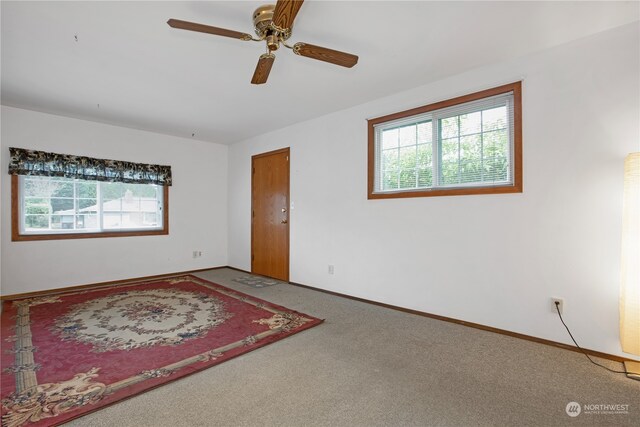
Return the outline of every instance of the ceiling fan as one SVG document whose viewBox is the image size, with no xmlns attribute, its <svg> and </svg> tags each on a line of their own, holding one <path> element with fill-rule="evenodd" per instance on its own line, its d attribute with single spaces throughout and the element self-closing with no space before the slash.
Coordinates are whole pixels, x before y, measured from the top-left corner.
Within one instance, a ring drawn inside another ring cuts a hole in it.
<svg viewBox="0 0 640 427">
<path fill-rule="evenodd" d="M 278 0 L 275 5 L 271 4 L 264 5 L 257 8 L 253 14 L 254 29 L 259 38 L 255 38 L 249 34 L 212 26 L 175 19 L 169 19 L 167 22 L 170 27 L 180 29 L 205 33 L 239 39 L 246 41 L 266 41 L 267 53 L 261 55 L 251 81 L 252 84 L 265 84 L 275 59 L 274 52 L 282 45 L 292 50 L 296 54 L 310 58 L 315 59 L 350 68 L 358 62 L 358 56 L 306 43 L 299 42 L 291 46 L 285 42 L 291 37 L 294 20 L 304 0 Z"/>
</svg>

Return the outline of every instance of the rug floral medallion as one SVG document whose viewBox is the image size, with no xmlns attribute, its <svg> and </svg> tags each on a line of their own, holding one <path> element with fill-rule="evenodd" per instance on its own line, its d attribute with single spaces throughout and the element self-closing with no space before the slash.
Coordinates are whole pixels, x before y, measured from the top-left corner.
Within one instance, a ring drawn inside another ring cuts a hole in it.
<svg viewBox="0 0 640 427">
<path fill-rule="evenodd" d="M 57 425 L 130 396 L 206 368 L 319 324 L 322 320 L 284 308 L 190 275 L 183 275 L 166 279 L 4 302 L 1 329 L 2 350 L 1 368 L 2 427 Z"/>
</svg>

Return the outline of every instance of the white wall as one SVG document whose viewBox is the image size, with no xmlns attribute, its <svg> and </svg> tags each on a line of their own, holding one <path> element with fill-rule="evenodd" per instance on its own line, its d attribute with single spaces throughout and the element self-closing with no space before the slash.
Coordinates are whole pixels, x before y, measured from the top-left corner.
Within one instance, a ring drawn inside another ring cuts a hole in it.
<svg viewBox="0 0 640 427">
<path fill-rule="evenodd" d="M 639 32 L 637 23 L 525 57 L 460 75 L 235 144 L 229 148 L 229 264 L 250 270 L 250 155 L 291 146 L 291 281 L 369 299 L 561 342 L 570 343 L 565 331 L 551 310 L 551 296 L 565 298 L 565 317 L 583 347 L 624 356 L 619 346 L 618 319 L 622 178 L 623 159 L 627 153 L 640 150 L 639 63 Z M 524 194 L 440 197 L 367 201 L 367 119 L 523 79 Z M 328 275 L 327 264 L 335 264 L 335 275 Z"/>
<path fill-rule="evenodd" d="M 1 141 L 2 161 L 0 165 L 1 199 L 1 293 L 5 295 L 107 281 L 227 265 L 227 146 L 180 138 L 2 106 L 1 113 Z M 10 146 L 61 153 L 138 162 L 171 165 L 174 182 L 169 191 L 169 235 L 133 237 L 11 242 L 10 223 L 10 177 L 7 173 Z M 201 250 L 203 254 L 202 258 L 192 259 L 192 250 Z"/>
</svg>

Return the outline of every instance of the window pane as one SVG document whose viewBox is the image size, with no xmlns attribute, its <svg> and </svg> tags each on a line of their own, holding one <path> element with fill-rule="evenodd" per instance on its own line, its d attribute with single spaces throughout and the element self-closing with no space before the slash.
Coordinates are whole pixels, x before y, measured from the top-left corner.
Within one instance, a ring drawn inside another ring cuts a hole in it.
<svg viewBox="0 0 640 427">
<path fill-rule="evenodd" d="M 398 165 L 398 149 L 391 149 L 389 150 L 384 150 L 382 153 L 382 169 L 385 170 L 397 169 Z"/>
<path fill-rule="evenodd" d="M 432 168 L 420 168 L 417 170 L 418 186 L 420 188 L 424 188 L 431 187 L 433 184 L 432 173 Z"/>
<path fill-rule="evenodd" d="M 101 182 L 100 184 L 101 188 L 102 198 L 104 202 L 110 201 L 112 200 L 116 200 L 122 197 L 124 192 L 123 183 L 117 182 Z"/>
<path fill-rule="evenodd" d="M 399 160 L 400 164 L 399 173 L 399 188 L 416 188 L 416 146 L 411 146 L 407 147 L 399 148 Z"/>
<path fill-rule="evenodd" d="M 130 190 L 133 197 L 153 198 L 157 198 L 157 192 L 158 186 L 154 185 L 146 184 L 139 184 L 126 183 L 123 184 L 125 193 Z"/>
<path fill-rule="evenodd" d="M 457 161 L 454 162 L 450 161 L 443 161 L 441 164 L 441 183 L 444 185 L 448 185 L 455 184 L 459 183 L 459 165 Z"/>
<path fill-rule="evenodd" d="M 452 139 L 447 139 L 442 141 L 441 148 L 441 157 L 443 163 L 450 162 L 455 162 L 457 165 L 459 150 L 458 138 L 454 138 Z"/>
<path fill-rule="evenodd" d="M 145 214 L 156 214 L 158 210 L 157 186 L 141 184 L 101 183 L 101 187 L 103 194 L 103 202 L 102 206 L 103 214 L 103 227 L 106 229 L 131 229 L 146 228 L 160 225 L 145 223 Z"/>
<path fill-rule="evenodd" d="M 482 120 L 481 116 L 481 112 L 476 112 L 459 116 L 460 120 L 460 135 L 469 135 L 476 134 L 481 132 L 481 124 Z"/>
<path fill-rule="evenodd" d="M 483 134 L 483 153 L 484 157 L 492 157 L 501 153 L 502 153 L 505 147 L 503 142 L 506 142 L 506 131 L 498 131 L 488 132 Z"/>
<path fill-rule="evenodd" d="M 50 185 L 52 185 L 53 190 L 52 192 L 52 196 L 57 197 L 61 197 L 74 198 L 74 190 L 73 185 L 74 185 L 72 181 L 58 181 L 56 182 L 51 182 Z"/>
<path fill-rule="evenodd" d="M 44 197 L 48 198 L 50 197 L 64 186 L 64 183 L 58 179 L 54 179 L 47 177 L 39 177 L 36 176 L 32 177 L 25 177 L 24 186 L 24 197 Z M 73 195 L 71 188 L 71 196 Z"/>
<path fill-rule="evenodd" d="M 99 225 L 98 216 L 96 215 L 84 214 L 80 214 L 76 216 L 76 229 L 81 229 L 85 230 L 98 229 Z"/>
<path fill-rule="evenodd" d="M 482 111 L 482 128 L 483 132 L 500 129 L 505 129 L 507 126 L 507 110 L 506 106 L 505 106 L 495 108 Z"/>
<path fill-rule="evenodd" d="M 456 137 L 459 135 L 458 124 L 458 116 L 446 118 L 440 120 L 440 124 L 441 134 L 440 138 L 444 139 Z"/>
<path fill-rule="evenodd" d="M 56 214 L 64 214 L 66 213 L 72 215 L 75 213 L 74 208 L 74 200 L 70 198 L 52 198 L 51 201 L 52 212 Z"/>
<path fill-rule="evenodd" d="M 507 129 L 483 133 L 484 180 L 488 182 L 494 182 L 507 181 L 509 178 L 508 174 L 509 168 L 509 159 L 510 159 L 508 142 Z"/>
<path fill-rule="evenodd" d="M 432 133 L 432 121 L 427 121 L 429 122 L 424 122 L 417 125 L 417 143 L 420 144 L 427 143 L 431 143 L 433 138 Z"/>
<path fill-rule="evenodd" d="M 482 163 L 480 159 L 469 161 L 461 161 L 460 166 L 460 183 L 474 183 L 482 181 Z"/>
<path fill-rule="evenodd" d="M 416 149 L 415 145 L 410 147 L 399 148 L 399 154 L 400 170 L 415 169 L 416 165 Z"/>
<path fill-rule="evenodd" d="M 49 215 L 38 215 L 26 214 L 25 217 L 25 228 L 28 230 L 45 230 L 49 229 Z"/>
<path fill-rule="evenodd" d="M 97 199 L 78 199 L 77 204 L 78 202 L 78 211 L 81 212 L 92 212 L 96 213 L 98 210 L 98 203 Z"/>
<path fill-rule="evenodd" d="M 399 180 L 399 186 L 401 189 L 414 188 L 416 187 L 416 169 L 408 169 L 400 171 Z"/>
<path fill-rule="evenodd" d="M 383 180 L 382 184 L 383 190 L 393 190 L 398 189 L 398 172 L 395 170 L 383 171 Z"/>
<path fill-rule="evenodd" d="M 54 230 L 61 230 L 61 231 L 73 229 L 74 227 L 74 215 L 72 214 L 68 215 L 64 214 L 54 214 L 52 218 L 51 228 Z"/>
<path fill-rule="evenodd" d="M 401 147 L 405 146 L 416 145 L 416 125 L 409 125 L 411 126 L 406 126 L 399 129 L 399 143 Z"/>
<path fill-rule="evenodd" d="M 103 227 L 106 229 L 114 229 L 121 228 L 122 224 L 122 215 L 118 212 L 105 212 L 103 215 Z"/>
<path fill-rule="evenodd" d="M 432 148 L 431 144 L 423 144 L 417 146 L 417 158 L 416 162 L 418 167 L 432 167 Z"/>
<path fill-rule="evenodd" d="M 78 181 L 76 184 L 77 197 L 82 198 L 86 198 L 95 199 L 97 196 L 97 188 L 98 182 Z"/>
<path fill-rule="evenodd" d="M 157 226 L 158 224 L 158 215 L 155 213 L 144 213 L 144 217 L 143 220 L 145 224 L 145 225 L 152 226 Z"/>
<path fill-rule="evenodd" d="M 509 167 L 508 140 L 507 129 L 500 129 L 506 119 L 506 107 L 501 107 L 458 116 L 456 117 L 460 125 L 458 138 L 441 139 L 441 181 L 443 185 L 468 184 L 475 184 L 485 182 L 497 182 L 508 180 Z M 443 133 L 446 127 L 452 128 L 455 118 L 442 119 L 443 127 Z M 484 130 L 485 124 L 494 130 Z"/>
<path fill-rule="evenodd" d="M 486 160 L 484 164 L 484 169 L 483 173 L 484 177 L 484 181 L 489 182 L 499 182 L 508 180 L 508 164 L 506 159 L 500 158 L 491 158 Z"/>
<path fill-rule="evenodd" d="M 104 229 L 118 229 L 123 228 L 122 217 L 122 205 L 125 194 L 124 183 L 119 183 L 103 182 L 101 186 L 103 201 L 102 207 L 103 211 L 103 225 Z"/>
<path fill-rule="evenodd" d="M 382 149 L 394 148 L 398 147 L 399 133 L 398 129 L 393 129 L 389 130 L 382 131 Z"/>
<path fill-rule="evenodd" d="M 25 197 L 36 197 L 41 196 L 41 194 L 38 190 L 37 182 L 36 177 L 31 178 L 31 177 L 24 179 L 24 193 L 23 193 Z"/>
<path fill-rule="evenodd" d="M 507 130 L 503 130 L 494 132 L 496 149 L 496 153 L 503 156 L 507 157 L 509 149 Z"/>
<path fill-rule="evenodd" d="M 50 207 L 49 199 L 44 199 L 34 198 L 32 199 L 25 199 L 25 214 L 49 214 L 51 210 L 51 205 Z"/>
<path fill-rule="evenodd" d="M 477 134 L 479 135 L 465 136 L 460 139 L 460 158 L 464 160 L 469 160 L 476 161 L 480 162 L 482 157 L 482 144 L 481 135 Z"/>
</svg>

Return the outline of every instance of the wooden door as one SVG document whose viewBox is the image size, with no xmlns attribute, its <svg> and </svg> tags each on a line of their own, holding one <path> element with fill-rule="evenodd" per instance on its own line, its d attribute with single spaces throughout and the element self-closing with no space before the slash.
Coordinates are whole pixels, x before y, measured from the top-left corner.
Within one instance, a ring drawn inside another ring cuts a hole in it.
<svg viewBox="0 0 640 427">
<path fill-rule="evenodd" d="M 278 150 L 253 156 L 252 161 L 252 258 L 251 268 L 253 273 L 287 281 L 289 280 L 289 148 Z"/>
</svg>

